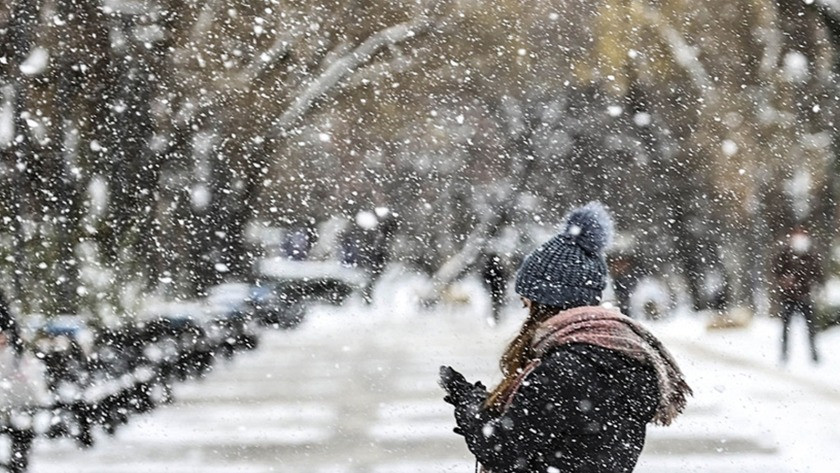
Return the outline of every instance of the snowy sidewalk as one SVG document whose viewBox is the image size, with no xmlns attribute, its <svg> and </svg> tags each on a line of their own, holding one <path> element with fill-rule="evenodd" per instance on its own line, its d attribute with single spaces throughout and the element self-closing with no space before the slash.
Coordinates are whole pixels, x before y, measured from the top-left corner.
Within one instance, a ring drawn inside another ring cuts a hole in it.
<svg viewBox="0 0 840 473">
<path fill-rule="evenodd" d="M 780 364 L 779 340 L 781 329 L 779 321 L 757 318 L 747 328 L 707 330 L 703 319 L 685 316 L 651 325 L 679 359 L 695 392 L 686 414 L 671 427 L 650 429 L 648 445 L 640 463 L 639 472 L 713 472 L 729 471 L 773 473 L 778 472 L 801 472 L 828 473 L 836 471 L 840 456 L 837 448 L 840 443 L 840 356 L 832 350 L 840 343 L 840 330 L 834 329 L 822 334 L 817 343 L 823 348 L 821 365 L 813 366 L 808 358 L 804 323 L 795 322 L 791 335 L 791 361 L 787 367 Z"/>
<path fill-rule="evenodd" d="M 176 403 L 134 420 L 113 438 L 102 438 L 91 451 L 79 451 L 72 443 L 38 440 L 32 461 L 33 473 L 249 472 L 316 473 L 407 473 L 472 472 L 473 461 L 461 438 L 452 433 L 452 413 L 435 381 L 439 364 L 452 364 L 470 379 L 482 379 L 488 384 L 498 380 L 497 359 L 505 342 L 515 333 L 521 311 L 511 306 L 501 327 L 489 328 L 481 317 L 487 307 L 475 303 L 425 312 L 408 303 L 396 287 L 392 302 L 368 307 L 354 302 L 343 308 L 318 307 L 298 331 L 266 331 L 259 349 L 220 366 L 203 381 L 180 386 L 176 391 Z M 637 471 L 641 473 L 707 472 L 712 473 L 834 473 L 840 460 L 836 447 L 840 444 L 840 396 L 835 355 L 828 351 L 840 341 L 840 331 L 821 338 L 827 362 L 816 369 L 796 360 L 805 357 L 798 326 L 793 330 L 793 365 L 787 369 L 777 367 L 778 325 L 758 319 L 748 330 L 707 332 L 700 320 L 680 318 L 651 325 L 679 359 L 696 394 L 683 417 L 669 428 L 652 427 Z"/>
</svg>

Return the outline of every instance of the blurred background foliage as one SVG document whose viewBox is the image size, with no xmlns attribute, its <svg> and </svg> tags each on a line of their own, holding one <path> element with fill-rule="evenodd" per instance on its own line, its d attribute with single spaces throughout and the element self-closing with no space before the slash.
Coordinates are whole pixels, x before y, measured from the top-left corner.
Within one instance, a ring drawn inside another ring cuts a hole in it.
<svg viewBox="0 0 840 473">
<path fill-rule="evenodd" d="M 633 253 L 646 272 L 678 276 L 698 309 L 720 304 L 720 295 L 708 295 L 710 284 L 724 287 L 726 305 L 766 305 L 768 260 L 796 222 L 807 224 L 824 254 L 829 254 L 837 235 L 838 59 L 840 12 L 831 0 L 705 0 L 544 0 L 528 2 L 500 0 L 323 1 L 251 0 L 9 0 L 0 5 L 0 275 L 24 310 L 63 313 L 125 307 L 126 290 L 191 296 L 228 277 L 247 277 L 258 250 L 246 242 L 247 226 L 309 225 L 378 206 L 390 208 L 401 221 L 394 257 L 432 274 L 470 247 L 513 237 L 512 264 L 546 234 L 569 205 L 600 198 L 616 213 L 624 251 Z M 467 256 L 458 263 L 466 270 L 475 260 Z"/>
</svg>

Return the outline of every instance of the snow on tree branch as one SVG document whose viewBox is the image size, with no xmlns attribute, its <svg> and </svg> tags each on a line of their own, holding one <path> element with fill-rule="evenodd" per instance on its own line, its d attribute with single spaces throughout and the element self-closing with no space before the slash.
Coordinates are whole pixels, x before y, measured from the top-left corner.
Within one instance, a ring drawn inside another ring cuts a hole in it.
<svg viewBox="0 0 840 473">
<path fill-rule="evenodd" d="M 363 85 L 373 82 L 382 77 L 401 73 L 413 68 L 419 63 L 425 62 L 431 56 L 431 51 L 427 50 L 423 50 L 411 55 L 399 54 L 389 61 L 385 61 L 370 65 L 359 69 L 346 84 L 347 88 Z"/>
<path fill-rule="evenodd" d="M 689 44 L 682 35 L 664 19 L 662 15 L 655 11 L 649 10 L 646 16 L 649 24 L 657 33 L 670 50 L 676 63 L 684 69 L 699 92 L 707 99 L 713 99 L 715 87 L 708 73 L 698 56 L 698 48 Z"/>
<path fill-rule="evenodd" d="M 697 49 L 686 42 L 680 33 L 670 26 L 664 25 L 659 28 L 660 35 L 666 42 L 671 50 L 676 62 L 686 70 L 698 90 L 705 95 L 713 89 L 711 78 L 697 56 Z"/>
<path fill-rule="evenodd" d="M 190 41 L 193 45 L 199 42 L 206 36 L 207 32 L 211 27 L 216 17 L 216 13 L 220 6 L 220 0 L 208 0 L 203 6 L 192 28 L 191 27 Z"/>
<path fill-rule="evenodd" d="M 258 78 L 260 74 L 276 61 L 288 54 L 291 43 L 291 39 L 288 35 L 278 36 L 270 48 L 258 55 L 245 67 L 236 75 L 235 80 L 239 85 L 246 85 Z"/>
<path fill-rule="evenodd" d="M 329 65 L 320 76 L 308 84 L 296 97 L 290 106 L 274 123 L 274 132 L 281 136 L 312 107 L 314 103 L 348 76 L 366 63 L 383 48 L 391 47 L 411 39 L 429 30 L 436 23 L 427 15 L 422 15 L 411 21 L 395 25 L 373 34 L 355 49 Z"/>
<path fill-rule="evenodd" d="M 267 50 L 255 56 L 251 62 L 245 66 L 232 77 L 229 85 L 222 89 L 218 89 L 202 97 L 197 95 L 185 100 L 185 105 L 179 109 L 175 116 L 174 123 L 180 127 L 187 125 L 197 107 L 211 108 L 223 101 L 227 91 L 246 86 L 255 80 L 270 66 L 287 55 L 291 47 L 291 41 L 290 34 L 278 36 Z"/>
</svg>

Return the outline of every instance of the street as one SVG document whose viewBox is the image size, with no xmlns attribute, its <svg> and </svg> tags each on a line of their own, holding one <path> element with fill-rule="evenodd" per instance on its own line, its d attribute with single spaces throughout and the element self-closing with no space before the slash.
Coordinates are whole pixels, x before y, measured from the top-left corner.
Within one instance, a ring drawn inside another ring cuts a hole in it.
<svg viewBox="0 0 840 473">
<path fill-rule="evenodd" d="M 175 403 L 134 419 L 113 438 L 102 437 L 91 451 L 78 450 L 72 442 L 37 441 L 30 470 L 36 473 L 207 472 L 364 473 L 471 472 L 475 465 L 461 438 L 451 432 L 454 425 L 450 407 L 441 400 L 442 392 L 435 382 L 439 364 L 452 364 L 471 380 L 482 379 L 488 385 L 498 379 L 496 361 L 504 344 L 516 332 L 518 308 L 508 308 L 508 318 L 498 327 L 489 327 L 473 308 L 406 312 L 397 303 L 393 308 L 379 303 L 374 310 L 357 303 L 347 308 L 317 307 L 298 331 L 264 330 L 260 348 L 217 366 L 205 380 L 178 386 Z M 831 472 L 839 454 L 831 446 L 840 445 L 840 394 L 834 387 L 772 368 L 764 368 L 676 334 L 666 327 L 661 335 L 682 365 L 695 392 L 685 415 L 668 428 L 652 427 L 637 471 L 642 473 L 689 472 Z"/>
</svg>

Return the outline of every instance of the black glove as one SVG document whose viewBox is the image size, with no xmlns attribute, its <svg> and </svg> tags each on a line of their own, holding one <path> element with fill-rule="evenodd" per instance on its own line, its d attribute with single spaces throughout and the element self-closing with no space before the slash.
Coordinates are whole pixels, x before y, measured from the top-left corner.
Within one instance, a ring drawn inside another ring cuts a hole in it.
<svg viewBox="0 0 840 473">
<path fill-rule="evenodd" d="M 448 366 L 441 366 L 439 385 L 447 392 L 447 396 L 443 399 L 448 403 L 455 405 L 463 404 L 472 401 L 478 400 L 482 402 L 487 396 L 486 387 L 479 381 L 474 384 L 470 384 L 459 372 Z"/>
<path fill-rule="evenodd" d="M 471 384 L 458 372 L 449 366 L 441 366 L 440 371 L 440 385 L 447 391 L 444 401 L 455 406 L 455 418 L 458 426 L 454 430 L 455 434 L 465 435 L 465 431 L 471 431 L 479 419 L 481 408 L 487 396 L 487 390 L 481 382 Z"/>
</svg>

